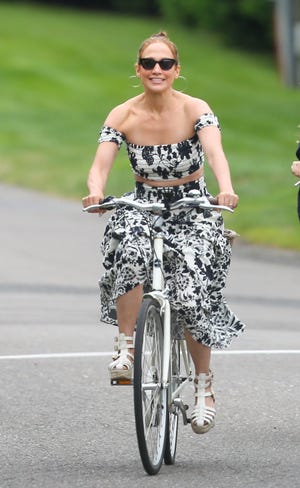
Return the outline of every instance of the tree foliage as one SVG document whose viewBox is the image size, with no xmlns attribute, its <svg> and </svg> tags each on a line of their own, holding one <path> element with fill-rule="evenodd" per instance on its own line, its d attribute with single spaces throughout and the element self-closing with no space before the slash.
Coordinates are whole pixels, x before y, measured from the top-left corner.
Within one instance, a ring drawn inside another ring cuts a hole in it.
<svg viewBox="0 0 300 488">
<path fill-rule="evenodd" d="M 205 29 L 217 32 L 222 36 L 227 43 L 248 49 L 265 50 L 272 48 L 273 40 L 272 21 L 273 3 L 269 0 L 190 0 L 160 0 L 160 12 L 166 19 L 184 24 L 191 27 Z"/>
</svg>

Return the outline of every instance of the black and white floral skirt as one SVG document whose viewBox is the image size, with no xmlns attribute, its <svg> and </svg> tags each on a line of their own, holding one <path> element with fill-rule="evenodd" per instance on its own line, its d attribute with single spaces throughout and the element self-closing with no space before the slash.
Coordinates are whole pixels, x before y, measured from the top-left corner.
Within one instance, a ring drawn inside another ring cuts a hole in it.
<svg viewBox="0 0 300 488">
<path fill-rule="evenodd" d="M 195 340 L 209 347 L 222 348 L 229 346 L 234 336 L 238 336 L 245 326 L 229 308 L 223 294 L 231 257 L 231 244 L 224 231 L 223 220 L 220 213 L 213 211 L 209 217 L 200 210 L 193 209 L 189 210 L 178 210 L 166 215 L 163 227 L 164 239 L 164 271 L 167 295 L 170 301 L 174 319 L 173 324 L 177 337 L 182 337 L 185 327 Z M 104 258 L 105 272 L 99 281 L 101 305 L 101 321 L 117 325 L 116 306 L 117 298 L 142 283 L 146 291 L 151 282 L 152 268 L 152 223 L 157 217 L 144 212 L 124 207 L 118 210 L 111 216 L 105 231 L 101 247 Z M 173 201 L 186 195 L 192 189 L 200 189 L 203 195 L 207 193 L 203 178 L 199 180 L 182 186 L 169 188 L 164 187 L 154 188 L 137 182 L 132 198 L 150 201 Z"/>
</svg>

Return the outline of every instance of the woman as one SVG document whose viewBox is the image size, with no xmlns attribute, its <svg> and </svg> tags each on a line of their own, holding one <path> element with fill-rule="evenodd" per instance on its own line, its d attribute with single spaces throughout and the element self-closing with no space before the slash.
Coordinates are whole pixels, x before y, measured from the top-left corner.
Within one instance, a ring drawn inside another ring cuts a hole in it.
<svg viewBox="0 0 300 488">
<path fill-rule="evenodd" d="M 206 102 L 174 90 L 173 83 L 181 74 L 177 49 L 164 32 L 159 32 L 144 41 L 139 50 L 135 71 L 143 87 L 143 93 L 114 108 L 107 117 L 100 135 L 98 149 L 88 177 L 89 195 L 83 199 L 83 207 L 103 201 L 107 179 L 121 143 L 125 142 L 136 182 L 133 198 L 154 201 L 175 200 L 184 196 L 192 189 L 197 189 L 203 194 L 208 195 L 203 175 L 204 152 L 217 181 L 219 188 L 218 203 L 235 208 L 239 200 L 232 187 L 229 167 L 223 151 L 218 121 Z M 222 294 L 230 259 L 230 242 L 224 235 L 222 217 L 219 212 L 213 212 L 211 217 L 205 218 L 202 212 L 193 210 L 183 218 L 183 214 L 172 215 L 166 220 L 164 232 L 170 246 L 166 253 L 166 279 L 172 308 L 176 310 L 179 333 L 185 335 L 195 367 L 195 405 L 192 414 L 192 429 L 198 433 L 205 433 L 215 424 L 215 404 L 210 366 L 211 347 L 226 347 L 245 327 L 228 308 Z M 130 378 L 132 374 L 133 358 L 133 334 L 149 272 L 151 254 L 148 233 L 147 217 L 134 210 L 123 209 L 117 211 L 111 218 L 105 232 L 102 248 L 106 272 L 100 281 L 102 320 L 117 324 L 113 312 L 115 306 L 119 333 L 115 348 L 117 352 L 108 368 L 111 378 Z"/>
</svg>

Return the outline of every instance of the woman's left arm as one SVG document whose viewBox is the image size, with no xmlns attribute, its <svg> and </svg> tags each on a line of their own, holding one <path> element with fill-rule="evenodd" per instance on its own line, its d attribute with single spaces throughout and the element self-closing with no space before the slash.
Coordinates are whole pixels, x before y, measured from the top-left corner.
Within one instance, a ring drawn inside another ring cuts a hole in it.
<svg viewBox="0 0 300 488">
<path fill-rule="evenodd" d="M 239 197 L 235 194 L 232 183 L 229 165 L 222 146 L 221 135 L 219 128 L 215 126 L 208 126 L 198 130 L 198 136 L 200 141 L 208 163 L 212 170 L 219 186 L 219 193 L 217 196 L 219 204 L 229 206 L 232 208 L 236 207 L 238 203 Z"/>
</svg>

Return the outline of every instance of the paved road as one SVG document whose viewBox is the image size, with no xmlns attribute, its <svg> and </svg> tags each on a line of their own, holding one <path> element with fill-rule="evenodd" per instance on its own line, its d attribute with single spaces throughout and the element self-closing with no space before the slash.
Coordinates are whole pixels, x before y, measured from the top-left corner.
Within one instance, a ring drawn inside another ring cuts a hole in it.
<svg viewBox="0 0 300 488">
<path fill-rule="evenodd" d="M 227 354 L 214 354 L 213 363 L 216 378 L 217 404 L 217 425 L 207 436 L 195 436 L 188 427 L 181 426 L 176 466 L 164 467 L 155 479 L 144 474 L 137 449 L 133 418 L 132 391 L 130 387 L 109 387 L 106 368 L 115 330 L 111 327 L 98 325 L 98 298 L 97 281 L 100 271 L 98 245 L 103 221 L 97 217 L 81 213 L 80 202 L 67 201 L 0 185 L 1 252 L 0 257 L 0 413 L 0 488 L 94 488 L 156 486 L 221 488 L 300 487 L 300 424 L 299 411 L 300 389 L 299 274 L 300 254 L 252 248 L 242 243 L 236 244 L 227 292 L 228 302 L 248 325 L 247 331 L 233 346 Z"/>
</svg>

